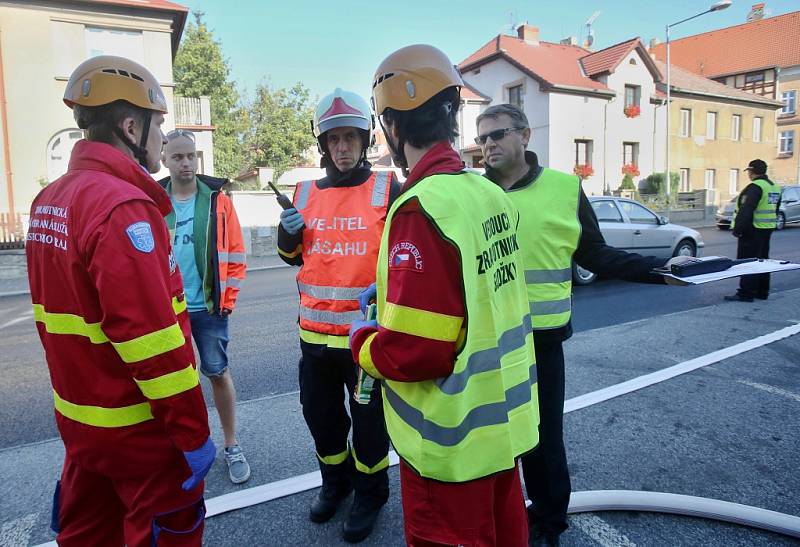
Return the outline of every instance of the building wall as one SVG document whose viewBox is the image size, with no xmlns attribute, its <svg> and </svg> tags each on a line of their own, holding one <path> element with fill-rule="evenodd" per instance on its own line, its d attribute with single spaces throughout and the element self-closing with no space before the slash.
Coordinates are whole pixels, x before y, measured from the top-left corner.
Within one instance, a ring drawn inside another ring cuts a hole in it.
<svg viewBox="0 0 800 547">
<path fill-rule="evenodd" d="M 776 133 L 787 131 L 794 131 L 794 153 L 789 156 L 781 156 L 778 152 L 777 135 L 776 139 L 776 146 L 773 157 L 776 158 L 771 162 L 772 172 L 775 181 L 784 184 L 797 184 L 800 180 L 800 65 L 786 68 L 780 72 L 779 81 L 779 89 L 777 97 L 779 101 L 784 91 L 796 90 L 797 104 L 794 116 L 788 117 L 782 117 L 779 109 L 777 113 L 777 124 Z"/>
<path fill-rule="evenodd" d="M 545 166 L 549 166 L 550 158 L 550 121 L 549 94 L 541 92 L 539 83 L 503 59 L 498 59 L 462 75 L 467 82 L 484 95 L 491 98 L 491 105 L 508 103 L 508 86 L 523 84 L 523 109 L 529 121 L 533 134 L 528 148 L 537 153 L 540 163 Z M 474 127 L 476 119 L 468 120 L 465 114 L 464 125 L 470 124 Z"/>
<path fill-rule="evenodd" d="M 715 169 L 714 193 L 708 201 L 718 204 L 726 201 L 743 189 L 749 181 L 744 170 L 750 160 L 757 158 L 765 159 L 770 166 L 769 176 L 774 176 L 774 167 L 770 161 L 775 155 L 775 115 L 773 109 L 690 98 L 674 94 L 670 112 L 670 136 L 671 140 L 670 167 L 672 172 L 680 172 L 680 168 L 688 168 L 690 189 L 705 189 L 705 169 Z M 692 119 L 691 136 L 681 138 L 681 109 L 690 109 Z M 706 113 L 717 112 L 716 139 L 707 139 Z M 753 117 L 762 117 L 762 142 L 753 142 Z M 740 141 L 732 140 L 733 114 L 741 115 Z M 729 191 L 730 169 L 739 169 L 737 192 Z"/>
<path fill-rule="evenodd" d="M 66 82 L 73 69 L 89 55 L 85 26 L 134 32 L 141 31 L 141 59 L 160 81 L 171 110 L 173 99 L 171 57 L 171 20 L 168 15 L 160 18 L 108 14 L 89 8 L 79 10 L 53 7 L 52 3 L 18 2 L 0 6 L 0 45 L 2 49 L 7 103 L 9 142 L 1 145 L 10 147 L 15 210 L 26 214 L 32 200 L 48 179 L 48 143 L 63 130 L 76 128 L 71 112 L 62 102 Z M 0 211 L 8 211 L 7 184 L 4 164 L 2 170 L 3 184 L 0 193 Z M 172 129 L 174 122 L 168 115 L 164 130 Z"/>
<path fill-rule="evenodd" d="M 612 191 L 622 183 L 623 146 L 625 142 L 638 144 L 638 156 L 637 163 L 640 173 L 639 177 L 634 177 L 635 182 L 646 177 L 655 172 L 663 171 L 663 156 L 655 151 L 665 149 L 664 132 L 656 132 L 656 114 L 662 114 L 649 99 L 656 93 L 655 80 L 637 51 L 631 51 L 607 78 L 607 86 L 617 94 L 608 107 L 607 162 L 607 174 L 608 186 Z M 640 116 L 628 119 L 624 114 L 626 84 L 640 86 Z M 661 159 L 659 164 L 657 157 Z"/>
</svg>

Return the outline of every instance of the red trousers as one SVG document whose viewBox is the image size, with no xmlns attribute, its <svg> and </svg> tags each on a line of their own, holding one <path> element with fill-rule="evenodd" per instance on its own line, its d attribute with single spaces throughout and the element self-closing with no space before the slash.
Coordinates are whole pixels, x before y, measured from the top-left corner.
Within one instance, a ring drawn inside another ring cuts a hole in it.
<svg viewBox="0 0 800 547">
<path fill-rule="evenodd" d="M 132 450 L 132 444 L 121 438 L 119 443 L 100 446 L 91 451 L 85 443 L 72 450 L 68 447 L 61 478 L 54 497 L 53 523 L 58 529 L 57 543 L 61 547 L 151 547 L 155 546 L 184 547 L 198 547 L 202 544 L 205 510 L 203 499 L 203 482 L 190 492 L 183 491 L 180 484 L 190 476 L 190 471 L 181 453 L 163 436 L 153 438 L 149 446 L 138 446 L 139 450 Z"/>
<path fill-rule="evenodd" d="M 431 547 L 461 545 L 468 547 L 526 547 L 528 543 L 528 525 L 526 509 L 517 468 L 488 477 L 463 483 L 444 483 L 420 477 L 401 459 L 400 466 L 401 492 L 404 517 L 404 529 L 408 547 Z"/>
</svg>

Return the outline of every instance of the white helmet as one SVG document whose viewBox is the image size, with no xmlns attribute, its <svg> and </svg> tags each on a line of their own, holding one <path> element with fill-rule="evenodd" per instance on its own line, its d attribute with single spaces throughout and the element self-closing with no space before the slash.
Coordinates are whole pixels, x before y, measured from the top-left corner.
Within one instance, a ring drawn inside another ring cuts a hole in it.
<svg viewBox="0 0 800 547">
<path fill-rule="evenodd" d="M 326 132 L 332 129 L 340 127 L 354 127 L 367 132 L 366 138 L 367 146 L 371 144 L 373 120 L 368 103 L 356 93 L 336 88 L 334 92 L 322 98 L 317 105 L 313 121 L 313 134 L 318 139 Z"/>
</svg>

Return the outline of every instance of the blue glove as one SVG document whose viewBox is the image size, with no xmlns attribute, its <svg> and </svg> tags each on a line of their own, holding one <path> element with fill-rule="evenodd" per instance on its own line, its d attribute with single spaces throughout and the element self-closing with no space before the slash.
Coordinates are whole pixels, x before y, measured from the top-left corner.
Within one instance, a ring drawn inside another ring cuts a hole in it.
<svg viewBox="0 0 800 547">
<path fill-rule="evenodd" d="M 291 235 L 297 234 L 304 226 L 304 220 L 302 215 L 296 208 L 284 209 L 280 214 L 280 223 L 284 230 Z"/>
<path fill-rule="evenodd" d="M 185 459 L 193 474 L 182 484 L 182 490 L 189 491 L 195 488 L 205 477 L 213 463 L 216 455 L 216 448 L 210 436 L 205 443 L 200 448 L 187 452 L 183 452 Z"/>
<path fill-rule="evenodd" d="M 365 314 L 370 301 L 376 298 L 376 283 L 372 283 L 363 291 L 359 294 L 358 299 L 361 312 Z"/>
<path fill-rule="evenodd" d="M 356 320 L 352 322 L 349 333 L 349 339 L 351 347 L 354 334 L 359 330 L 366 327 L 378 328 L 378 324 L 377 320 Z"/>
</svg>

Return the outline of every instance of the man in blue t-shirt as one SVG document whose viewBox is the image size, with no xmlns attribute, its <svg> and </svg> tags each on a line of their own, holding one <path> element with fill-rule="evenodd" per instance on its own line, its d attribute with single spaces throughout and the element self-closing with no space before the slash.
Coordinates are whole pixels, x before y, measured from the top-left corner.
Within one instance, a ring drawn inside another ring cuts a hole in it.
<svg viewBox="0 0 800 547">
<path fill-rule="evenodd" d="M 183 277 L 186 301 L 190 317 L 193 338 L 197 346 L 200 359 L 200 370 L 210 380 L 214 399 L 224 434 L 224 452 L 230 479 L 234 483 L 243 483 L 250 477 L 250 467 L 236 439 L 235 416 L 235 389 L 228 365 L 227 347 L 228 341 L 228 317 L 233 310 L 240 284 L 245 275 L 245 256 L 240 227 L 230 199 L 219 190 L 227 180 L 197 174 L 197 157 L 194 136 L 190 131 L 176 130 L 167 134 L 167 141 L 162 154 L 162 161 L 170 171 L 170 177 L 161 181 L 171 198 L 174 211 L 165 219 L 172 235 L 173 252 Z M 220 234 L 217 229 L 218 225 L 224 225 Z"/>
</svg>

